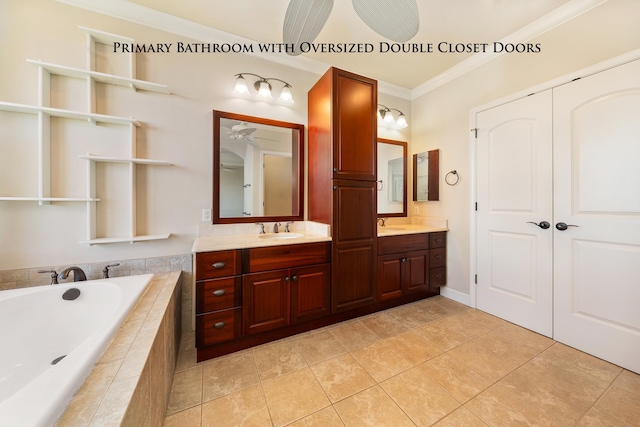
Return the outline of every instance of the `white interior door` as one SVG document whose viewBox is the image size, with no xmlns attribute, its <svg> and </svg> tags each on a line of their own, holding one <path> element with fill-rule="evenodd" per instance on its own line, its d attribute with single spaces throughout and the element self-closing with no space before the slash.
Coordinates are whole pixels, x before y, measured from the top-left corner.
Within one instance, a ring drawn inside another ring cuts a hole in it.
<svg viewBox="0 0 640 427">
<path fill-rule="evenodd" d="M 554 339 L 640 373 L 640 59 L 633 62 L 571 83 L 554 89 L 554 129 L 555 223 L 573 224 L 563 231 L 555 230 L 555 252 L 554 275 L 555 284 Z"/>
<path fill-rule="evenodd" d="M 476 121 L 478 130 L 477 145 L 477 276 L 476 302 L 477 308 L 547 336 L 552 336 L 552 267 L 552 228 L 542 228 L 534 224 L 552 224 L 552 140 L 551 89 L 477 114 Z"/>
</svg>

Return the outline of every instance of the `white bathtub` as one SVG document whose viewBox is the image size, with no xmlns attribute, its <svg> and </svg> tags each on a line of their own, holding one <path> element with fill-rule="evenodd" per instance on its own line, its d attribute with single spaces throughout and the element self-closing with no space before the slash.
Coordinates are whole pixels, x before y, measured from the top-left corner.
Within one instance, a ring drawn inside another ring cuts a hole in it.
<svg viewBox="0 0 640 427">
<path fill-rule="evenodd" d="M 75 393 L 81 385 L 152 278 L 153 274 L 26 288 L 0 292 L 0 426 L 41 427 L 54 425 Z M 71 288 L 77 288 L 82 292 L 77 299 L 69 301 L 62 299 L 63 292 Z M 51 361 L 65 355 L 55 366 Z"/>
</svg>

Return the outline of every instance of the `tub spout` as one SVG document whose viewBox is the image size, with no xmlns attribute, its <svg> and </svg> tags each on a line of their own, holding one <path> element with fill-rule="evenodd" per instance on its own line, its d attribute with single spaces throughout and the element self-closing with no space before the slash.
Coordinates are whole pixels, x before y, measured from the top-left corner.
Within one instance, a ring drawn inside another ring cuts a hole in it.
<svg viewBox="0 0 640 427">
<path fill-rule="evenodd" d="M 86 281 L 87 280 L 86 276 L 84 272 L 81 268 L 76 266 L 72 266 L 72 267 L 67 268 L 61 272 L 58 276 L 58 279 L 62 280 L 67 279 L 70 272 L 73 271 L 74 273 L 74 282 L 82 281 Z"/>
</svg>

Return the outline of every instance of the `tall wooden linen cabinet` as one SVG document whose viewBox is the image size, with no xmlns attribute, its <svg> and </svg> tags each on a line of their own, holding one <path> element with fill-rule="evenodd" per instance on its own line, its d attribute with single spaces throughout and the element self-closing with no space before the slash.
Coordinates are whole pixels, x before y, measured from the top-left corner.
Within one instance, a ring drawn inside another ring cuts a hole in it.
<svg viewBox="0 0 640 427">
<path fill-rule="evenodd" d="M 308 96 L 308 138 L 309 220 L 330 224 L 333 238 L 332 259 L 331 309 L 333 313 L 349 310 L 376 302 L 377 296 L 376 282 L 377 230 L 377 193 L 376 189 L 377 169 L 377 81 L 335 68 L 330 68 L 310 90 Z"/>
</svg>

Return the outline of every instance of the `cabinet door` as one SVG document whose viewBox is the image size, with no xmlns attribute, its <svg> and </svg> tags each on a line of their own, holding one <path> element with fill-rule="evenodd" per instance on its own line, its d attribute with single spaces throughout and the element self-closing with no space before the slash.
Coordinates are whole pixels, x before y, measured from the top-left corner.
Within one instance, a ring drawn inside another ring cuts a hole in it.
<svg viewBox="0 0 640 427">
<path fill-rule="evenodd" d="M 290 283 L 289 270 L 277 270 L 262 273 L 248 274 L 243 277 L 243 331 L 245 335 L 255 334 L 290 324 Z"/>
<path fill-rule="evenodd" d="M 314 266 L 297 268 L 291 269 L 291 313 L 292 323 L 305 321 L 330 314 L 330 277 L 331 273 L 330 264 L 323 264 Z"/>
<path fill-rule="evenodd" d="M 334 178 L 375 181 L 377 172 L 376 158 L 377 128 L 377 81 L 337 69 L 334 69 L 333 125 L 334 159 Z"/>
<path fill-rule="evenodd" d="M 334 238 L 332 262 L 333 266 L 332 279 L 332 312 L 342 311 L 371 304 L 377 300 L 376 282 L 377 250 L 376 207 L 376 189 L 375 182 L 334 180 Z"/>
<path fill-rule="evenodd" d="M 406 253 L 404 257 L 405 263 L 404 277 L 405 291 L 408 293 L 423 291 L 429 289 L 429 251 L 425 250 L 420 251 L 414 251 Z"/>
<path fill-rule="evenodd" d="M 378 281 L 377 285 L 378 289 L 378 296 L 379 300 L 384 300 L 397 297 L 402 295 L 402 272 L 404 265 L 403 259 L 400 254 L 390 254 L 392 255 L 378 256 Z"/>
</svg>

